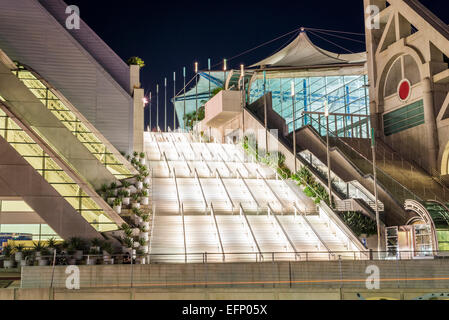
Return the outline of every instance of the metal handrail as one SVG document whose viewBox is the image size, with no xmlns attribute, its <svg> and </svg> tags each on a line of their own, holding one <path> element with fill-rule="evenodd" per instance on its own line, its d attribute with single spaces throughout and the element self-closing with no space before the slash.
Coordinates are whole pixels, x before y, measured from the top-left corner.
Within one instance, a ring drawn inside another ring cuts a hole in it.
<svg viewBox="0 0 449 320">
<path fill-rule="evenodd" d="M 261 258 L 263 259 L 263 254 L 262 256 L 261 250 L 258 243 L 256 238 L 250 225 L 246 215 L 243 208 L 241 204 L 239 206 L 240 217 L 241 215 L 242 219 L 245 223 L 245 224 L 249 231 L 251 235 L 253 241 Z"/>
<path fill-rule="evenodd" d="M 330 248 L 329 248 L 321 237 L 312 225 L 308 220 L 306 215 L 298 208 L 297 208 L 296 204 L 294 205 L 296 209 L 300 214 L 300 215 L 314 234 L 319 241 L 328 251 L 331 255 L 335 256 L 335 255 Z"/>
<path fill-rule="evenodd" d="M 215 229 L 216 230 L 220 248 L 223 255 L 223 263 L 225 260 L 225 254 L 222 242 L 221 237 L 219 230 L 218 225 L 214 211 L 213 205 L 211 202 L 210 210 L 212 218 L 213 218 Z"/>
</svg>

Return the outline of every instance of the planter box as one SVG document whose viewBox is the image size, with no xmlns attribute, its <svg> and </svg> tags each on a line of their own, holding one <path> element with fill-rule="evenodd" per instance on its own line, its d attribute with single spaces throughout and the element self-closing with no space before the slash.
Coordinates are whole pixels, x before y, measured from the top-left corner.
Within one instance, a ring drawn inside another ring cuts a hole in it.
<svg viewBox="0 0 449 320">
<path fill-rule="evenodd" d="M 134 202 L 136 203 L 132 203 L 132 208 L 136 208 L 139 209 L 141 204 L 138 202 Z"/>
<path fill-rule="evenodd" d="M 122 200 L 123 205 L 130 205 L 130 198 L 128 197 L 124 198 Z"/>
<path fill-rule="evenodd" d="M 147 197 L 142 197 L 141 202 L 142 205 L 148 205 L 149 203 L 149 198 Z"/>
<path fill-rule="evenodd" d="M 14 261 L 12 260 L 4 260 L 3 263 L 3 267 L 6 268 L 13 268 L 14 266 Z"/>
<path fill-rule="evenodd" d="M 121 209 L 122 209 L 121 205 L 119 206 L 114 206 L 113 209 L 116 213 L 121 214 Z"/>
<path fill-rule="evenodd" d="M 20 262 L 21 261 L 23 257 L 23 253 L 21 252 L 16 252 L 15 255 L 15 260 L 16 262 Z"/>
<path fill-rule="evenodd" d="M 47 266 L 49 262 L 47 259 L 40 259 L 38 262 L 38 266 Z"/>
<path fill-rule="evenodd" d="M 142 232 L 141 234 L 140 232 L 139 238 L 142 239 L 144 239 L 147 243 L 149 240 L 149 233 L 147 232 Z"/>
</svg>

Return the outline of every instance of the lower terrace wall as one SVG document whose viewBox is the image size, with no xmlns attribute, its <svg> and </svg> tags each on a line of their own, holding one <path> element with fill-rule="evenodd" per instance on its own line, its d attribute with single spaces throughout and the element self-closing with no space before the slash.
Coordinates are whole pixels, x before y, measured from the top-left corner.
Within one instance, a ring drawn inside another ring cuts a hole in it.
<svg viewBox="0 0 449 320">
<path fill-rule="evenodd" d="M 217 290 L 246 289 L 267 291 L 280 290 L 354 289 L 367 290 L 367 284 L 373 276 L 372 271 L 377 269 L 379 276 L 379 289 L 383 290 L 424 289 L 449 289 L 449 259 L 428 259 L 424 260 L 411 260 L 377 261 L 367 260 L 345 261 L 308 261 L 245 263 L 166 264 L 128 265 L 66 266 L 56 266 L 53 273 L 53 267 L 22 267 L 21 288 L 46 288 L 67 289 L 67 283 L 72 284 L 79 280 L 79 289 L 84 290 L 94 290 L 102 288 L 114 289 L 125 288 L 142 288 L 165 292 L 176 292 L 188 289 L 201 289 L 202 294 L 211 289 Z"/>
</svg>

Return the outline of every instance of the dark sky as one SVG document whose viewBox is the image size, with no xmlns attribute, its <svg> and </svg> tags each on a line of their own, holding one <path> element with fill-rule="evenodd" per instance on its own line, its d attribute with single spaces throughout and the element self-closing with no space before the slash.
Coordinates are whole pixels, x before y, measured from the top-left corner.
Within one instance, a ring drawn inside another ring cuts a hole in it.
<svg viewBox="0 0 449 320">
<path fill-rule="evenodd" d="M 359 33 L 363 33 L 363 0 L 304 0 L 286 1 L 264 0 L 254 1 L 236 0 L 216 1 L 169 1 L 138 0 L 130 1 L 90 0 L 66 0 L 67 4 L 79 5 L 80 16 L 119 56 L 125 60 L 132 56 L 140 56 L 146 64 L 142 72 L 142 83 L 147 94 L 150 90 L 155 94 L 156 83 L 163 86 L 164 76 L 168 79 L 168 98 L 173 96 L 173 72 L 177 71 L 177 88 L 181 89 L 182 77 L 182 67 L 186 65 L 188 81 L 193 75 L 193 62 L 198 61 L 201 68 L 207 68 L 207 59 L 211 58 L 212 64 L 221 63 L 217 68 L 222 68 L 222 58 L 229 58 L 300 27 L 327 29 Z M 248 65 L 271 54 L 291 39 L 291 35 L 228 62 L 231 67 L 237 68 L 241 63 Z M 421 2 L 440 17 L 444 22 L 449 23 L 449 13 L 447 0 L 422 0 Z M 318 34 L 352 51 L 364 51 L 364 45 L 357 42 Z M 326 49 L 337 52 L 345 52 L 316 36 L 310 35 L 314 42 Z M 353 39 L 365 40 L 363 37 L 351 35 Z M 168 119 L 173 119 L 170 105 Z M 159 101 L 163 101 L 163 92 L 160 91 Z"/>
</svg>

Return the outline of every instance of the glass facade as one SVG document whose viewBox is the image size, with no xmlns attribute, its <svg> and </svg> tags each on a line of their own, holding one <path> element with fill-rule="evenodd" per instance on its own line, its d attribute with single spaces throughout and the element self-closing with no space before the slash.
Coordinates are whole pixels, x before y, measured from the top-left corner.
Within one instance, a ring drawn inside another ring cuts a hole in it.
<svg viewBox="0 0 449 320">
<path fill-rule="evenodd" d="M 115 230 L 118 228 L 116 224 L 112 222 L 99 205 L 65 172 L 21 127 L 2 110 L 0 110 L 0 136 L 6 140 L 51 186 L 63 197 L 69 202 L 71 206 L 81 214 L 96 230 L 101 232 Z"/>
<path fill-rule="evenodd" d="M 65 125 L 80 142 L 84 144 L 89 151 L 115 176 L 119 179 L 127 178 L 135 175 L 121 162 L 117 158 L 105 145 L 83 122 L 70 108 L 59 99 L 53 91 L 40 80 L 30 71 L 19 65 L 18 69 L 13 72 L 38 99 Z"/>
<path fill-rule="evenodd" d="M 329 130 L 341 137 L 369 138 L 369 113 L 368 80 L 366 75 L 325 76 L 315 77 L 285 77 L 282 72 L 258 72 L 250 85 L 249 92 L 249 103 L 253 103 L 267 92 L 272 92 L 272 108 L 286 120 L 289 132 L 293 132 L 293 101 L 295 105 L 295 128 L 297 129 L 305 125 L 311 125 L 322 135 L 326 135 L 326 120 L 324 116 L 324 106 L 326 100 L 329 108 Z M 291 82 L 294 82 L 295 95 L 293 99 L 291 93 Z"/>
</svg>

